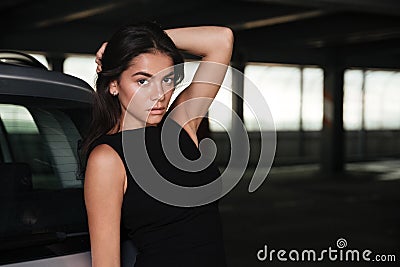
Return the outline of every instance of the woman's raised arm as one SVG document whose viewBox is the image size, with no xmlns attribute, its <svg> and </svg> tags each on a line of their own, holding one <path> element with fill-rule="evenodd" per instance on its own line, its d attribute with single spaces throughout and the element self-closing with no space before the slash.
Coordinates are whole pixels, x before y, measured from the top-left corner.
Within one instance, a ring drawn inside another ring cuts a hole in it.
<svg viewBox="0 0 400 267">
<path fill-rule="evenodd" d="M 192 27 L 172 29 L 166 30 L 166 32 L 174 42 L 178 49 L 201 57 L 202 59 L 200 64 L 189 87 L 184 90 L 177 98 L 174 102 L 172 108 L 177 106 L 190 100 L 187 104 L 183 104 L 182 109 L 186 112 L 179 112 L 179 118 L 174 118 L 181 123 L 189 122 L 184 128 L 192 133 L 196 133 L 202 118 L 206 113 L 217 93 L 224 79 L 229 64 L 231 59 L 234 38 L 231 29 L 225 27 L 211 26 L 200 26 L 198 27 Z"/>
</svg>

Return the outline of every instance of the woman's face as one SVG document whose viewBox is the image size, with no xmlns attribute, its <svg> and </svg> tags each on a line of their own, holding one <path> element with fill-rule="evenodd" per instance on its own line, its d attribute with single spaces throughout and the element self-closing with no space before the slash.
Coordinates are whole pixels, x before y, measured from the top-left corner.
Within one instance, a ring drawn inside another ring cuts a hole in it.
<svg viewBox="0 0 400 267">
<path fill-rule="evenodd" d="M 138 128 L 150 125 L 157 125 L 161 120 L 165 113 L 173 92 L 174 86 L 174 74 L 173 61 L 169 56 L 159 52 L 153 53 L 143 53 L 133 59 L 129 68 L 121 74 L 119 80 L 111 82 L 110 87 L 110 93 L 117 91 L 122 110 L 122 118 L 124 121 L 124 129 Z"/>
</svg>

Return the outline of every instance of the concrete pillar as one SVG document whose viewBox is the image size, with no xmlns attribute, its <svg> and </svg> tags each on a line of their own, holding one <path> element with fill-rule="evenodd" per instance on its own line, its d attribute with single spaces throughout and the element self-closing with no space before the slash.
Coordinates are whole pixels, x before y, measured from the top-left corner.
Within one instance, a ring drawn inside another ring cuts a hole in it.
<svg viewBox="0 0 400 267">
<path fill-rule="evenodd" d="M 238 119 L 234 119 L 235 116 L 232 116 L 232 122 L 230 134 L 231 149 L 230 150 L 232 154 L 232 147 L 235 147 L 236 151 L 242 151 L 245 153 L 246 149 L 245 145 L 246 144 L 236 140 L 240 140 L 240 134 L 244 128 L 243 106 L 244 88 L 244 76 L 245 62 L 242 56 L 234 57 L 234 61 L 230 64 L 234 70 L 232 70 L 232 114 L 236 113 Z M 241 165 L 245 159 L 240 157 L 239 158 L 237 154 L 230 158 L 230 163 L 234 166 L 241 166 Z"/>
<path fill-rule="evenodd" d="M 238 56 L 231 64 L 232 68 L 236 69 L 238 71 L 233 71 L 232 80 L 232 106 L 233 112 L 234 110 L 242 121 L 243 121 L 243 108 L 244 86 L 244 76 L 245 64 L 246 64 L 243 57 L 242 56 Z M 233 130 L 235 127 L 235 125 L 232 125 Z"/>
<path fill-rule="evenodd" d="M 345 159 L 345 145 L 343 123 L 343 100 L 344 72 L 345 68 L 340 54 L 335 51 L 328 55 L 326 64 L 324 67 L 324 108 L 323 123 L 321 151 L 321 170 L 326 173 L 338 173 L 344 171 Z"/>
</svg>

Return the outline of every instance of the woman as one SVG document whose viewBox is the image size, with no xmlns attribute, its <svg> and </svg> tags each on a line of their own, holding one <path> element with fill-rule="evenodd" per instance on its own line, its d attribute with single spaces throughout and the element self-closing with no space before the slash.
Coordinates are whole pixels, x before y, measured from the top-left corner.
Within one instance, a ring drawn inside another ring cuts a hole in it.
<svg viewBox="0 0 400 267">
<path fill-rule="evenodd" d="M 141 139 L 136 135 L 138 129 L 146 129 L 145 141 L 149 148 L 148 154 L 157 169 L 172 182 L 186 186 L 203 184 L 217 178 L 219 173 L 214 163 L 198 173 L 181 171 L 169 164 L 162 152 L 160 144 L 160 126 L 165 122 L 166 114 L 170 114 L 172 121 L 183 129 L 179 137 L 179 142 L 185 156 L 194 159 L 199 157 L 197 130 L 202 119 L 219 90 L 232 54 L 233 38 L 232 31 L 224 27 L 204 26 L 172 29 L 164 31 L 153 23 L 137 25 L 128 25 L 117 31 L 107 43 L 97 52 L 98 74 L 93 110 L 93 119 L 89 134 L 83 142 L 82 151 L 86 159 L 84 193 L 88 218 L 93 266 L 120 266 L 120 247 L 121 237 L 126 234 L 136 246 L 139 252 L 134 266 L 226 266 L 222 235 L 217 201 L 197 207 L 180 207 L 167 204 L 155 199 L 141 189 L 132 177 L 125 160 L 121 143 L 122 133 Z M 179 67 L 183 60 L 178 49 L 203 58 L 192 82 L 175 100 L 167 109 L 174 87 L 183 79 L 183 68 Z M 138 163 L 137 170 L 142 167 Z"/>
</svg>

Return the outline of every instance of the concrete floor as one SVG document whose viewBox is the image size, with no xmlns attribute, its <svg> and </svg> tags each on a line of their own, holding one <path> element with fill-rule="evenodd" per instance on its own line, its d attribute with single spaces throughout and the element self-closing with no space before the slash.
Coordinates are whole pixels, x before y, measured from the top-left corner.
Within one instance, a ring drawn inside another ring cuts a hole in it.
<svg viewBox="0 0 400 267">
<path fill-rule="evenodd" d="M 273 168 L 261 187 L 254 193 L 247 193 L 251 169 L 234 189 L 220 200 L 220 209 L 223 226 L 227 258 L 229 267 L 256 266 L 400 266 L 400 161 L 383 161 L 366 163 L 348 164 L 345 173 L 336 175 L 326 175 L 319 173 L 317 165 L 311 165 Z M 304 249 L 316 251 L 318 257 L 322 250 L 330 248 L 342 251 L 344 256 L 347 250 L 357 250 L 360 254 L 367 249 L 373 252 L 368 256 L 372 261 L 376 255 L 395 255 L 396 262 L 382 262 L 350 261 L 340 260 L 332 261 L 326 253 L 323 261 L 316 262 L 307 260 L 296 262 L 289 259 L 288 253 L 292 250 L 296 250 L 301 254 Z M 256 253 L 268 245 L 268 251 L 283 249 L 287 251 L 284 256 L 289 260 L 285 262 L 279 260 L 275 253 L 272 260 L 259 261 Z M 342 237 L 348 242 L 346 247 L 338 249 L 336 241 Z"/>
</svg>

